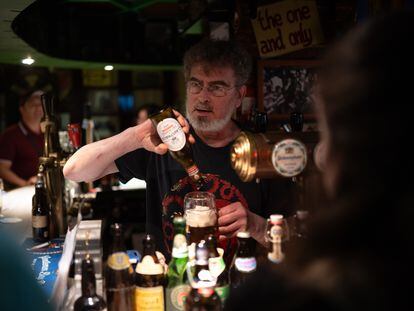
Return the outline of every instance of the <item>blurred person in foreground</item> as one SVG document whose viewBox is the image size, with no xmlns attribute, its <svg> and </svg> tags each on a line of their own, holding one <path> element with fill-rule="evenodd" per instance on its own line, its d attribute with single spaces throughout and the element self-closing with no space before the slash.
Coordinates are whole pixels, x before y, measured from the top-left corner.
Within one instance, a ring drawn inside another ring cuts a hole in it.
<svg viewBox="0 0 414 311">
<path fill-rule="evenodd" d="M 0 176 L 5 182 L 7 189 L 34 184 L 36 179 L 36 175 L 38 168 L 39 158 L 42 154 L 44 141 L 43 135 L 40 128 L 40 123 L 43 116 L 43 112 L 41 98 L 43 91 L 39 90 L 32 90 L 23 95 L 20 101 L 19 109 L 21 117 L 20 121 L 5 130 L 0 137 Z"/>
<path fill-rule="evenodd" d="M 412 142 L 412 116 L 410 99 L 412 95 L 412 77 L 406 75 L 414 72 L 414 46 L 408 43 L 414 36 L 414 12 L 396 12 L 373 19 L 357 27 L 330 49 L 320 70 L 317 100 L 318 116 L 323 140 L 326 145 L 326 163 L 324 174 L 325 187 L 330 198 L 330 205 L 315 218 L 311 227 L 309 239 L 293 253 L 287 255 L 285 264 L 266 268 L 260 272 L 243 288 L 229 297 L 227 310 L 241 310 L 250 304 L 255 306 L 254 310 L 395 310 L 399 309 L 413 310 L 411 287 L 403 284 L 411 284 L 413 256 L 409 249 L 414 243 L 413 225 L 414 203 L 412 175 L 414 171 L 412 155 L 409 149 Z"/>
<path fill-rule="evenodd" d="M 53 310 L 52 304 L 48 303 L 46 295 L 35 279 L 35 275 L 31 268 L 30 261 L 27 255 L 18 245 L 18 241 L 13 239 L 6 230 L 0 231 L 0 279 L 0 283 L 1 311 L 7 311 L 18 310 L 49 311 Z"/>
<path fill-rule="evenodd" d="M 192 143 L 193 159 L 203 174 L 206 182 L 203 190 L 213 193 L 218 211 L 218 223 L 221 242 L 226 254 L 230 257 L 236 246 L 236 235 L 238 231 L 248 230 L 253 238 L 260 242 L 264 241 L 266 217 L 273 212 L 287 213 L 289 208 L 287 197 L 290 187 L 289 180 L 277 181 L 262 180 L 243 183 L 230 165 L 230 149 L 234 141 L 241 131 L 241 127 L 232 117 L 246 94 L 246 84 L 252 67 L 250 54 L 236 42 L 205 39 L 190 48 L 184 56 L 184 73 L 186 84 L 186 116 L 189 122 L 179 113 L 175 112 L 178 120 Z M 183 199 L 186 193 L 195 190 L 187 174 L 180 164 L 167 153 L 167 146 L 161 143 L 151 120 L 146 121 L 115 136 L 83 147 L 70 158 L 64 168 L 65 177 L 76 181 L 93 180 L 110 173 L 119 172 L 121 182 L 125 182 L 134 177 L 145 180 L 147 184 L 146 192 L 147 231 L 156 235 L 158 241 L 164 241 L 162 245 L 167 255 L 171 249 L 173 234 L 172 218 L 174 214 L 183 212 Z"/>
</svg>

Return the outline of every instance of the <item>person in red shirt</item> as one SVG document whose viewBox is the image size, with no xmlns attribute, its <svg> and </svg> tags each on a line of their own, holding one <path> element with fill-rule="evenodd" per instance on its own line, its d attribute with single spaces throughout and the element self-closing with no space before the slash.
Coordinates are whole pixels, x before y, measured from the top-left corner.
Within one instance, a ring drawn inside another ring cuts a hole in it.
<svg viewBox="0 0 414 311">
<path fill-rule="evenodd" d="M 20 105 L 19 110 L 21 115 L 21 119 L 18 123 L 11 126 L 4 131 L 0 137 L 0 176 L 8 187 L 19 187 L 34 184 L 39 162 L 39 158 L 42 154 L 43 146 L 43 135 L 40 129 L 40 123 L 43 116 L 43 111 L 41 101 L 41 96 L 43 92 L 39 90 L 35 90 L 25 94 L 20 101 Z"/>
</svg>

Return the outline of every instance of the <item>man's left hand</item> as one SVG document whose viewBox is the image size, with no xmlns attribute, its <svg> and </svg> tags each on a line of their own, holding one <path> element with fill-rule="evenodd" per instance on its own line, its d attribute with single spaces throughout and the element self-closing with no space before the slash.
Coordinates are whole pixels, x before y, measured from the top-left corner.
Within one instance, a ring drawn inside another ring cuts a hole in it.
<svg viewBox="0 0 414 311">
<path fill-rule="evenodd" d="M 236 236 L 237 232 L 247 230 L 248 222 L 248 210 L 240 202 L 236 202 L 228 205 L 220 209 L 218 212 L 219 217 L 218 220 L 220 239 L 223 239 L 224 237 L 229 238 Z"/>
<path fill-rule="evenodd" d="M 266 220 L 260 216 L 255 214 L 251 212 L 239 202 L 234 202 L 222 208 L 218 212 L 218 221 L 220 237 L 219 236 L 220 240 L 236 236 L 238 231 L 248 231 L 252 237 L 260 243 L 264 244 L 264 235 L 266 228 Z"/>
</svg>

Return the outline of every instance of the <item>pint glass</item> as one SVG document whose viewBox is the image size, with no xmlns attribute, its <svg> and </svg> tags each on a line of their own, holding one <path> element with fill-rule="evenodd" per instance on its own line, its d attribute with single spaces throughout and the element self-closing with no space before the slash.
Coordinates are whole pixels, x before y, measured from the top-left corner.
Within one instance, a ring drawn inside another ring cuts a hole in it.
<svg viewBox="0 0 414 311">
<path fill-rule="evenodd" d="M 185 195 L 184 200 L 184 213 L 186 221 L 186 229 L 189 245 L 196 242 L 196 244 L 202 240 L 206 240 L 209 234 L 217 235 L 217 211 L 215 205 L 214 196 L 212 193 L 195 191 L 196 192 L 191 192 Z"/>
</svg>

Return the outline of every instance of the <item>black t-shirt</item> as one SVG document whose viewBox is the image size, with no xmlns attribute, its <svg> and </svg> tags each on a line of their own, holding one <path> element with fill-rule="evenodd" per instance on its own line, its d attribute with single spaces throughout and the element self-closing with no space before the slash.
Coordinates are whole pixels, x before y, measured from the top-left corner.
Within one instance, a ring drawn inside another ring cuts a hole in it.
<svg viewBox="0 0 414 311">
<path fill-rule="evenodd" d="M 158 241 L 164 241 L 164 243 L 158 243 L 161 250 L 170 254 L 173 236 L 172 216 L 177 213 L 183 213 L 183 199 L 185 194 L 195 190 L 182 166 L 172 158 L 170 154 L 160 155 L 141 149 L 137 149 L 115 160 L 121 182 L 125 182 L 134 177 L 145 180 L 147 184 L 146 193 L 146 230 L 156 236 Z M 193 158 L 200 171 L 206 175 L 207 185 L 203 187 L 203 191 L 208 191 L 215 195 L 216 207 L 219 209 L 231 203 L 239 201 L 251 211 L 264 217 L 268 217 L 272 213 L 290 214 L 291 206 L 291 184 L 289 180 L 264 180 L 248 182 L 242 182 L 231 167 L 230 160 L 230 150 L 232 143 L 224 147 L 215 148 L 207 145 L 192 131 L 196 142 L 192 146 Z M 233 252 L 235 247 L 235 239 L 221 245 L 225 250 Z"/>
</svg>

